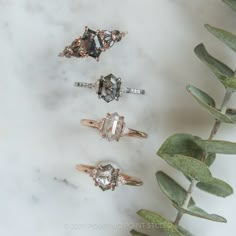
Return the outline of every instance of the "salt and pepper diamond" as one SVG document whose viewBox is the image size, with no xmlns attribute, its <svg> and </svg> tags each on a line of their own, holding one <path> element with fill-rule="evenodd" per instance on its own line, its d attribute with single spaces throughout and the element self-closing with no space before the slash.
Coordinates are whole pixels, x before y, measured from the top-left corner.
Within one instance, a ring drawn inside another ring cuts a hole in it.
<svg viewBox="0 0 236 236">
<path fill-rule="evenodd" d="M 121 78 L 117 78 L 112 74 L 110 74 L 104 77 L 102 75 L 99 81 L 97 92 L 98 96 L 103 99 L 108 103 L 115 99 L 116 100 L 118 100 L 121 95 Z"/>
<path fill-rule="evenodd" d="M 115 30 L 111 31 L 105 30 L 100 30 L 94 31 L 90 29 L 87 27 L 85 27 L 85 31 L 82 37 L 80 37 L 74 40 L 71 44 L 71 45 L 65 47 L 65 49 L 58 55 L 62 57 L 64 56 L 68 58 L 75 57 L 87 57 L 89 56 L 94 58 L 98 60 L 101 53 L 112 47 L 115 42 L 119 42 L 125 35 L 126 33 Z"/>
<path fill-rule="evenodd" d="M 99 186 L 103 191 L 110 190 L 108 189 L 114 190 L 116 186 L 119 186 L 125 183 L 123 179 L 122 181 L 122 178 L 119 178 L 119 169 L 115 169 L 111 164 L 106 164 L 108 165 L 100 165 L 95 169 L 91 172 L 90 176 L 92 177 L 94 181 L 96 186 Z"/>
<path fill-rule="evenodd" d="M 101 98 L 108 103 L 114 100 L 118 101 L 120 97 L 121 97 L 123 93 L 132 94 L 141 94 L 141 95 L 145 94 L 145 90 L 141 89 L 128 88 L 123 86 L 121 78 L 119 78 L 113 75 L 114 74 L 110 74 L 106 76 L 101 76 L 99 80 L 95 83 L 75 82 L 75 86 L 77 87 L 81 87 L 95 89 L 97 94 L 99 98 Z"/>
</svg>

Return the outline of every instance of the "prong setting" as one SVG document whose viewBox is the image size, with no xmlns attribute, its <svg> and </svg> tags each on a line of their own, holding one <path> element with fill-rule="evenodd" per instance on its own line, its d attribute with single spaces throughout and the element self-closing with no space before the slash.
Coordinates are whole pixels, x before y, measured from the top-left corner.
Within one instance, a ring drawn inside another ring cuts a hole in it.
<svg viewBox="0 0 236 236">
<path fill-rule="evenodd" d="M 82 58 L 90 56 L 99 61 L 99 57 L 101 53 L 112 47 L 115 42 L 119 42 L 125 35 L 120 32 L 121 31 L 115 30 L 111 31 L 105 30 L 100 30 L 94 31 L 90 29 L 86 26 L 85 29 L 84 33 L 82 37 L 81 36 L 74 40 L 71 44 L 71 45 L 65 47 L 65 49 L 59 55 L 60 57 L 64 56 L 68 58 L 73 57 L 78 57 Z"/>
</svg>

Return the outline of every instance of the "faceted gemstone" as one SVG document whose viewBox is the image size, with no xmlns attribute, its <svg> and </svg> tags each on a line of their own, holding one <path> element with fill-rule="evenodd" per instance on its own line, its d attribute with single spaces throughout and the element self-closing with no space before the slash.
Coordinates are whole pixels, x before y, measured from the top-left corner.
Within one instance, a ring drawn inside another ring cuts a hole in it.
<svg viewBox="0 0 236 236">
<path fill-rule="evenodd" d="M 105 119 L 102 130 L 103 136 L 106 137 L 109 141 L 118 140 L 119 140 L 120 137 L 122 133 L 122 131 L 124 124 L 124 119 L 123 117 L 118 115 L 118 113 L 114 113 L 112 114 L 108 114 L 106 118 Z"/>
<path fill-rule="evenodd" d="M 101 53 L 101 48 L 100 50 L 101 45 L 97 35 L 96 32 L 90 29 L 86 29 L 82 38 L 83 45 L 90 57 L 98 58 L 99 57 Z"/>
<path fill-rule="evenodd" d="M 94 178 L 95 181 L 98 186 L 104 191 L 112 188 L 112 186 L 115 186 L 117 181 L 118 175 L 115 171 L 115 169 L 111 166 L 113 165 L 107 164 L 109 165 L 101 166 L 100 166 L 99 170 L 98 168 L 96 174 Z"/>
<path fill-rule="evenodd" d="M 104 99 L 107 103 L 115 99 L 116 99 L 117 101 L 120 96 L 121 83 L 121 79 L 120 78 L 116 78 L 113 74 L 110 74 L 106 76 L 101 78 L 99 82 L 99 87 L 97 92 L 99 96 L 100 97 Z"/>
<path fill-rule="evenodd" d="M 66 46 L 64 50 L 58 55 L 60 56 L 64 56 L 68 58 L 75 57 L 85 57 L 90 56 L 96 59 L 98 59 L 102 51 L 104 51 L 112 46 L 115 42 L 119 42 L 123 36 L 121 32 L 116 30 L 112 31 L 103 30 L 95 31 L 92 30 L 86 27 L 83 36 L 76 39 L 71 43 L 71 45 Z"/>
</svg>

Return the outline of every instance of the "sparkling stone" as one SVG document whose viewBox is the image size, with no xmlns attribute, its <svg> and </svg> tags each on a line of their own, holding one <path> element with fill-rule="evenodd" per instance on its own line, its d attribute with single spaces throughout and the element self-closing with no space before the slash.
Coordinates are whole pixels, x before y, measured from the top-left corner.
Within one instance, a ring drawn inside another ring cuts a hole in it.
<svg viewBox="0 0 236 236">
<path fill-rule="evenodd" d="M 106 102 L 109 102 L 115 99 L 118 100 L 119 96 L 120 98 L 121 81 L 120 79 L 115 77 L 113 74 L 110 74 L 104 77 L 101 77 L 98 90 L 97 92 L 99 96 L 99 97 L 103 98 Z"/>
<path fill-rule="evenodd" d="M 101 52 L 101 46 L 100 41 L 95 31 L 91 30 L 92 29 L 87 29 L 84 33 L 83 37 L 82 38 L 83 46 L 86 50 L 88 54 L 92 57 L 97 58 L 100 56 Z"/>
<path fill-rule="evenodd" d="M 118 177 L 118 175 L 119 174 L 115 173 L 115 169 L 111 166 L 113 165 L 107 164 L 109 165 L 102 166 L 98 169 L 95 176 L 94 175 L 94 179 L 96 183 L 103 191 L 110 189 L 114 184 L 114 186 L 116 185 L 116 181 Z"/>
<path fill-rule="evenodd" d="M 119 139 L 122 133 L 122 131 L 124 124 L 124 119 L 123 117 L 118 115 L 118 113 L 114 113 L 112 114 L 108 114 L 106 118 L 105 119 L 104 124 L 102 130 L 103 135 L 110 141 L 116 140 L 120 140 Z"/>
<path fill-rule="evenodd" d="M 117 182 L 117 186 L 121 186 L 126 184 L 126 181 L 124 177 L 120 175 L 119 177 L 118 175 Z"/>
</svg>

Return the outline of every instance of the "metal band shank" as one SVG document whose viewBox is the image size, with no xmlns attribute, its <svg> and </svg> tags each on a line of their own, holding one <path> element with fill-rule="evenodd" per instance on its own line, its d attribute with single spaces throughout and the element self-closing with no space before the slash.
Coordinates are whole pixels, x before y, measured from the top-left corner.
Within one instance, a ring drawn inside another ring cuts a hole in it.
<svg viewBox="0 0 236 236">
<path fill-rule="evenodd" d="M 127 136 L 141 138 L 146 138 L 149 136 L 144 132 L 138 131 L 134 129 L 128 128 L 127 130 L 123 135 L 123 136 Z"/>
<path fill-rule="evenodd" d="M 125 184 L 126 185 L 135 186 L 139 186 L 143 185 L 143 184 L 142 180 L 138 179 L 138 178 L 131 176 L 121 173 L 119 175 L 123 177 L 125 181 L 124 185 Z"/>
<path fill-rule="evenodd" d="M 100 130 L 102 129 L 103 124 L 103 120 L 99 121 L 92 120 L 88 119 L 83 119 L 79 122 L 81 122 L 81 124 L 89 127 L 96 128 Z"/>
<path fill-rule="evenodd" d="M 85 165 L 83 164 L 78 164 L 77 166 L 76 164 L 76 169 L 81 172 L 83 172 L 89 174 L 95 169 L 96 169 L 96 166 Z"/>
</svg>

